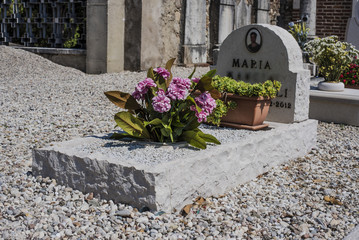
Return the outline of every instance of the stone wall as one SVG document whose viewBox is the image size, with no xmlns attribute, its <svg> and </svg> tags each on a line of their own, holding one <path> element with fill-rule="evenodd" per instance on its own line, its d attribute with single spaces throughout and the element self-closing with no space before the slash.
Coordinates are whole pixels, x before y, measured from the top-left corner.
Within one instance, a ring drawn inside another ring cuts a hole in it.
<svg viewBox="0 0 359 240">
<path fill-rule="evenodd" d="M 270 24 L 275 25 L 277 25 L 277 19 L 280 14 L 280 0 L 271 0 L 270 2 L 270 6 L 269 10 L 270 8 L 269 14 L 270 20 Z"/>
<path fill-rule="evenodd" d="M 344 40 L 347 22 L 351 16 L 352 10 L 352 0 L 317 0 L 317 25 L 316 23 L 317 35 L 319 37 L 324 37 L 332 35 L 337 35 L 340 40 Z"/>
</svg>

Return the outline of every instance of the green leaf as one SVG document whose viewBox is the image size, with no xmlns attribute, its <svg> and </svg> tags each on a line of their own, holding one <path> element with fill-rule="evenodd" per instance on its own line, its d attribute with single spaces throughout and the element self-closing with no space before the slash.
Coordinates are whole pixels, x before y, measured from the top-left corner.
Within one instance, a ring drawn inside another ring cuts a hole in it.
<svg viewBox="0 0 359 240">
<path fill-rule="evenodd" d="M 176 127 L 181 127 L 182 128 L 186 126 L 177 119 L 174 121 L 172 121 L 172 125 Z"/>
<path fill-rule="evenodd" d="M 183 127 L 176 127 L 176 129 L 175 127 L 173 131 L 176 135 L 177 136 L 181 136 L 181 135 L 183 131 Z"/>
<path fill-rule="evenodd" d="M 218 144 L 222 144 L 212 135 L 203 133 L 202 131 L 198 131 L 198 134 L 204 141 L 213 143 Z"/>
<path fill-rule="evenodd" d="M 176 58 L 173 58 L 168 61 L 167 62 L 165 66 L 165 70 L 166 69 L 169 71 L 170 75 L 166 81 L 166 88 L 167 86 L 167 89 L 170 84 L 172 80 L 173 75 L 172 74 L 171 69 Z"/>
<path fill-rule="evenodd" d="M 131 94 L 118 91 L 108 91 L 104 93 L 109 100 L 116 105 L 124 109 L 135 110 L 137 110 L 141 108 L 141 107 L 137 102 L 131 95 Z"/>
<path fill-rule="evenodd" d="M 194 98 L 189 95 L 188 95 L 186 99 L 187 100 L 191 103 L 194 104 L 194 105 L 199 113 L 200 112 L 203 110 L 196 104 L 196 103 L 194 99 Z"/>
<path fill-rule="evenodd" d="M 200 124 L 197 120 L 197 118 L 195 118 L 190 122 L 188 123 L 184 129 L 185 130 L 191 130 L 195 129 L 199 127 L 201 123 Z"/>
<path fill-rule="evenodd" d="M 193 76 L 196 70 L 196 67 L 194 67 L 194 69 L 190 76 L 187 78 L 191 79 Z"/>
<path fill-rule="evenodd" d="M 221 98 L 221 94 L 218 90 L 214 89 L 210 90 L 209 93 L 210 93 L 212 98 L 216 100 L 216 99 L 220 99 Z"/>
<path fill-rule="evenodd" d="M 212 78 L 214 77 L 216 73 L 216 69 L 214 69 L 209 71 L 203 76 L 206 76 Z"/>
<path fill-rule="evenodd" d="M 168 61 L 167 62 L 165 66 L 165 70 L 166 69 L 169 71 L 171 71 L 171 69 L 175 60 L 177 59 L 175 58 L 173 58 Z"/>
<path fill-rule="evenodd" d="M 191 130 L 189 131 L 187 131 L 183 132 L 182 136 L 183 140 L 187 141 L 189 144 L 195 147 L 202 149 L 206 149 L 206 143 L 198 134 L 198 132 Z"/>
<path fill-rule="evenodd" d="M 133 136 L 127 133 L 113 133 L 110 137 L 110 139 L 120 140 L 124 138 L 129 138 L 140 139 L 140 138 Z"/>
<path fill-rule="evenodd" d="M 149 67 L 147 74 L 147 78 L 150 78 L 154 80 L 155 78 L 152 66 L 150 69 Z"/>
<path fill-rule="evenodd" d="M 161 125 L 162 123 L 162 121 L 158 118 L 153 119 L 152 121 L 148 122 L 149 121 L 144 121 L 144 126 L 153 125 Z"/>
<path fill-rule="evenodd" d="M 169 137 L 172 131 L 170 130 L 172 129 L 166 128 L 161 128 L 160 130 L 162 135 L 166 136 L 164 137 Z"/>
<path fill-rule="evenodd" d="M 204 75 L 200 80 L 197 85 L 196 88 L 202 92 L 209 91 L 210 91 L 215 88 L 212 85 L 212 78 L 208 76 Z"/>
<path fill-rule="evenodd" d="M 148 131 L 141 120 L 138 119 L 128 112 L 119 112 L 114 117 L 117 124 L 120 127 L 126 132 L 132 136 L 142 138 L 150 139 L 151 137 Z"/>
</svg>

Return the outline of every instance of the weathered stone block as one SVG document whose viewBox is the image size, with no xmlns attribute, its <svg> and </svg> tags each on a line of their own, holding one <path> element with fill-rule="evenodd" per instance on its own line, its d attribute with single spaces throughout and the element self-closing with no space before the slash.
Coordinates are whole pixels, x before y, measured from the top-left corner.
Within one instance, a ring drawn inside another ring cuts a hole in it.
<svg viewBox="0 0 359 240">
<path fill-rule="evenodd" d="M 310 109 L 309 114 L 310 118 L 316 119 L 321 121 L 339 123 L 347 124 L 357 126 L 359 126 L 359 90 L 345 88 L 343 92 L 335 92 L 321 91 L 314 87 L 310 92 Z"/>
<path fill-rule="evenodd" d="M 213 129 L 211 133 L 222 141 L 222 145 L 210 146 L 205 150 L 198 150 L 188 147 L 175 149 L 169 146 L 159 147 L 153 144 L 144 145 L 131 142 L 118 141 L 95 137 L 82 138 L 55 144 L 50 147 L 33 150 L 33 174 L 56 179 L 58 183 L 74 188 L 86 193 L 91 192 L 103 198 L 129 204 L 139 208 L 146 206 L 153 210 L 172 211 L 174 207 L 178 210 L 197 196 L 217 196 L 241 184 L 246 182 L 267 171 L 272 167 L 289 160 L 306 155 L 316 143 L 317 121 L 313 120 L 309 120 L 299 123 L 289 124 L 271 123 L 268 131 L 250 132 L 245 130 Z M 228 135 L 227 139 L 223 140 L 223 135 Z"/>
</svg>

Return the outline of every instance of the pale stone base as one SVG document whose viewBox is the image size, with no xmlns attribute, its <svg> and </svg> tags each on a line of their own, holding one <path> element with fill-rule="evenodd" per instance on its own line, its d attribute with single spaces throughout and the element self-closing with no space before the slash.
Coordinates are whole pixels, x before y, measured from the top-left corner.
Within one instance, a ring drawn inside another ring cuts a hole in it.
<svg viewBox="0 0 359 240">
<path fill-rule="evenodd" d="M 314 88 L 310 92 L 310 107 L 309 114 L 310 118 L 315 119 L 322 121 L 347 124 L 357 126 L 359 126 L 359 90 L 353 89 L 349 89 L 345 88 L 343 92 L 331 92 L 316 90 L 318 89 Z"/>
<path fill-rule="evenodd" d="M 207 50 L 206 45 L 184 45 L 184 64 L 188 65 L 189 66 L 193 64 L 204 63 L 206 63 L 207 62 L 206 53 Z"/>
<path fill-rule="evenodd" d="M 251 180 L 275 166 L 291 159 L 304 156 L 316 145 L 317 127 L 317 120 L 307 120 L 302 122 L 292 124 L 270 123 L 270 129 L 246 136 L 239 141 L 210 147 L 205 150 L 193 150 L 179 158 L 168 161 L 159 161 L 152 165 L 141 164 L 131 159 L 122 159 L 111 157 L 115 155 L 110 151 L 116 151 L 116 147 L 106 149 L 102 151 L 85 154 L 79 150 L 91 145 L 100 139 L 95 137 L 82 138 L 60 143 L 56 143 L 51 147 L 33 150 L 33 174 L 56 179 L 58 183 L 87 193 L 92 192 L 106 199 L 111 199 L 115 201 L 130 204 L 138 208 L 146 206 L 153 210 L 163 210 L 169 212 L 175 209 L 179 210 L 196 196 L 218 196 L 241 184 Z M 106 146 L 106 140 L 102 139 L 102 145 Z M 136 151 L 136 149 L 129 149 L 128 151 Z M 174 147 L 173 151 L 178 151 Z"/>
</svg>

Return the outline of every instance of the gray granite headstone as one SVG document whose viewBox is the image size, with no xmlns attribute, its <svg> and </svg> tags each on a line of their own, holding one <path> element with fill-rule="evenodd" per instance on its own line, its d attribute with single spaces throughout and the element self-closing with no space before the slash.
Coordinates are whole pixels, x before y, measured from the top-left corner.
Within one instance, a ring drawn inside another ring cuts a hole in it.
<svg viewBox="0 0 359 240">
<path fill-rule="evenodd" d="M 355 49 L 359 49 L 359 1 L 357 0 L 353 0 L 353 7 L 352 16 L 348 21 L 346 32 L 346 41 L 352 44 L 357 48 Z"/>
<path fill-rule="evenodd" d="M 256 24 L 254 25 L 248 25 L 234 31 L 227 37 L 221 46 L 218 58 L 217 67 L 217 73 L 221 76 L 229 76 L 237 80 L 241 80 L 252 83 L 263 82 L 267 80 L 276 80 L 282 82 L 282 88 L 278 95 L 272 102 L 268 116 L 266 120 L 285 123 L 300 122 L 308 119 L 309 107 L 309 99 L 310 77 L 309 71 L 303 68 L 302 53 L 295 39 L 284 29 L 276 26 L 265 24 Z M 251 34 L 256 43 L 251 43 Z"/>
</svg>

